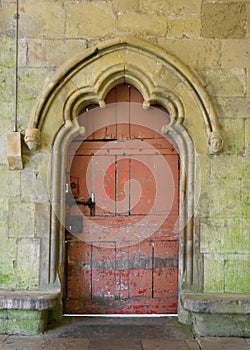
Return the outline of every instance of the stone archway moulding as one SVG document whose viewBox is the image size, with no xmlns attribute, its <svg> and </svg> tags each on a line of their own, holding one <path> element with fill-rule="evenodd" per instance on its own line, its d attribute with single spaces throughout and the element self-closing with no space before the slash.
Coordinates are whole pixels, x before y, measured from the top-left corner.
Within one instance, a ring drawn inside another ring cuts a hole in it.
<svg viewBox="0 0 250 350">
<path fill-rule="evenodd" d="M 221 151 L 223 144 L 222 138 L 215 110 L 205 90 L 193 73 L 177 58 L 151 43 L 129 37 L 109 41 L 85 50 L 83 54 L 67 62 L 59 71 L 57 75 L 49 84 L 44 92 L 40 97 L 34 111 L 32 111 L 28 127 L 25 131 L 25 142 L 31 150 L 36 150 L 40 145 L 42 149 L 52 146 L 57 133 L 66 121 L 74 119 L 77 115 L 80 105 L 91 103 L 98 103 L 102 108 L 105 104 L 104 99 L 108 91 L 115 85 L 125 81 L 134 85 L 142 94 L 144 98 L 144 108 L 149 108 L 150 104 L 157 102 L 167 107 L 170 112 L 173 121 L 184 125 L 193 140 L 196 152 L 215 154 Z"/>
<path fill-rule="evenodd" d="M 216 114 L 212 104 L 206 92 L 194 75 L 178 59 L 159 48 L 147 42 L 132 38 L 126 38 L 109 41 L 87 50 L 79 57 L 72 60 L 62 67 L 56 78 L 52 81 L 40 98 L 25 133 L 25 142 L 31 150 L 35 150 L 39 147 L 42 152 L 52 152 L 51 169 L 51 199 L 52 211 L 50 221 L 50 267 L 48 285 L 61 288 L 63 281 L 64 238 L 65 194 L 65 166 L 68 147 L 73 138 L 78 135 L 84 135 L 84 128 L 79 126 L 77 119 L 78 114 L 83 107 L 91 103 L 98 103 L 101 107 L 105 107 L 105 97 L 112 87 L 120 83 L 125 82 L 132 84 L 140 91 L 144 99 L 143 107 L 147 109 L 152 104 L 157 103 L 166 107 L 170 113 L 170 123 L 160 127 L 163 134 L 169 134 L 175 141 L 179 149 L 181 161 L 180 196 L 180 234 L 179 281 L 180 291 L 189 290 L 201 291 L 201 277 L 202 273 L 200 264 L 198 244 L 199 238 L 195 231 L 194 216 L 194 208 L 197 197 L 194 182 L 196 170 L 196 154 L 214 154 L 220 152 L 222 148 L 222 140 Z"/>
</svg>

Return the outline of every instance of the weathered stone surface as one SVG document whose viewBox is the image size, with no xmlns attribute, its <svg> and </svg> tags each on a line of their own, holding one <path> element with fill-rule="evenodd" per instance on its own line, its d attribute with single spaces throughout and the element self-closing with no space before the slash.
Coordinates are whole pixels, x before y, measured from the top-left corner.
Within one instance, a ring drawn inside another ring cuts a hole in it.
<svg viewBox="0 0 250 350">
<path fill-rule="evenodd" d="M 49 203 L 50 199 L 50 184 L 49 182 L 50 178 L 49 167 L 50 155 L 45 153 L 37 153 L 33 155 L 32 160 L 29 164 L 26 163 L 25 167 L 21 175 L 21 187 L 27 189 L 22 192 L 21 196 L 23 201 L 28 202 Z"/>
<path fill-rule="evenodd" d="M 47 237 L 49 232 L 50 210 L 50 204 L 45 203 L 35 203 L 35 233 L 36 237 L 40 237 L 41 238 Z"/>
<path fill-rule="evenodd" d="M 188 348 L 194 350 L 199 350 L 199 347 L 197 343 L 191 344 L 190 342 L 187 346 L 186 342 L 182 341 L 174 340 L 169 340 L 161 339 L 159 340 L 145 340 L 142 342 L 142 346 L 143 350 L 153 350 L 151 349 L 160 350 L 170 349 L 181 350 L 187 350 Z"/>
<path fill-rule="evenodd" d="M 220 61 L 220 42 L 216 40 L 192 39 L 178 40 L 159 38 L 158 41 L 159 45 L 171 53 L 181 58 L 182 61 L 189 66 L 195 69 L 198 68 L 213 68 L 219 65 Z"/>
<path fill-rule="evenodd" d="M 19 171 L 14 171 L 16 172 L 9 171 L 9 170 L 7 166 L 0 166 L 0 171 L 1 185 L 2 185 L 0 197 L 4 197 L 17 198 L 20 196 L 21 191 L 20 186 L 20 182 L 21 172 Z"/>
<path fill-rule="evenodd" d="M 13 38 L 10 38 L 6 36 L 2 35 L 0 38 L 0 49 L 1 53 L 0 58 L 0 67 L 3 68 L 14 68 L 15 66 L 15 42 Z"/>
<path fill-rule="evenodd" d="M 6 35 L 10 37 L 14 37 L 16 28 L 16 6 L 15 2 L 1 2 L 0 22 L 0 35 Z"/>
<path fill-rule="evenodd" d="M 112 8 L 109 4 L 100 2 L 94 3 L 83 2 L 79 3 L 74 3 L 65 2 L 66 22 L 66 37 L 71 38 L 80 38 L 87 37 L 91 38 L 98 37 L 102 37 L 107 35 L 111 35 L 115 30 L 115 18 L 113 14 Z"/>
<path fill-rule="evenodd" d="M 17 238 L 24 237 L 34 237 L 34 205 L 33 203 L 25 202 L 14 202 L 14 201 L 10 203 L 12 210 L 11 208 L 12 213 L 9 218 L 9 237 Z"/>
<path fill-rule="evenodd" d="M 183 2 L 174 0 L 167 1 L 163 0 L 143 0 L 142 3 L 144 9 L 145 7 L 145 10 L 149 10 L 161 11 L 167 13 L 168 15 L 175 16 L 179 16 L 196 15 L 194 14 L 200 15 L 201 7 L 201 0 L 191 0 L 187 2 Z"/>
<path fill-rule="evenodd" d="M 22 93 L 18 97 L 18 111 L 19 109 L 18 118 L 20 121 L 20 128 L 25 129 L 27 128 L 28 122 L 30 117 L 34 111 L 35 106 L 37 102 L 38 97 L 41 92 L 50 82 L 55 73 L 55 68 L 25 68 L 19 68 L 19 77 L 18 84 L 19 88 Z"/>
<path fill-rule="evenodd" d="M 219 292 L 223 293 L 224 291 L 224 256 L 220 254 L 204 254 L 204 292 Z"/>
<path fill-rule="evenodd" d="M 222 337 L 226 337 L 230 335 L 238 337 L 249 337 L 250 333 L 250 319 L 249 315 L 222 315 L 195 313 L 192 314 L 193 329 L 195 333 L 201 336 L 215 337 L 217 336 Z"/>
<path fill-rule="evenodd" d="M 64 35 L 65 13 L 62 2 L 46 1 L 39 1 L 33 2 L 27 1 L 23 1 L 20 7 L 19 12 L 20 17 L 19 20 L 19 35 L 22 37 L 26 37 L 30 38 L 35 37 L 63 37 Z"/>
<path fill-rule="evenodd" d="M 50 244 L 49 239 L 50 241 L 50 215 L 51 215 L 50 211 L 51 209 L 50 204 L 42 203 L 35 203 L 35 237 L 40 238 L 40 264 L 43 268 L 40 269 L 40 274 L 39 278 L 40 282 L 40 286 L 44 286 L 45 289 L 49 280 L 49 274 L 50 266 L 49 268 L 50 258 L 50 250 L 47 248 Z"/>
<path fill-rule="evenodd" d="M 237 254 L 239 255 L 225 255 L 225 291 L 231 293 L 249 293 L 249 280 L 250 262 L 249 255 L 243 255 Z"/>
<path fill-rule="evenodd" d="M 243 338 L 238 338 L 226 337 L 220 338 L 212 337 L 206 338 L 202 337 L 200 338 L 199 339 L 199 343 L 201 347 L 201 349 L 206 350 L 215 350 L 216 348 L 221 349 L 231 350 L 240 349 L 247 350 L 247 340 Z"/>
<path fill-rule="evenodd" d="M 246 120 L 245 123 L 245 146 L 244 144 L 245 148 L 245 153 L 248 157 L 250 154 L 250 120 Z M 248 158 L 247 158 L 245 159 L 250 159 Z"/>
<path fill-rule="evenodd" d="M 250 98 L 242 97 L 225 97 L 227 98 L 215 97 L 214 101 L 219 118 L 221 119 L 223 118 L 244 119 L 250 118 L 249 112 L 250 108 Z"/>
<path fill-rule="evenodd" d="M 236 154 L 240 155 L 244 154 L 244 134 L 245 136 L 244 120 L 240 119 L 238 120 L 231 118 L 229 119 L 222 119 L 220 122 L 226 136 L 225 138 L 224 145 L 224 150 L 225 154 L 230 155 Z"/>
<path fill-rule="evenodd" d="M 17 267 L 16 269 L 18 282 L 17 287 L 19 289 L 37 289 L 39 284 L 39 271 L 40 249 L 40 240 L 35 238 L 24 238 L 18 240 L 17 243 L 18 248 L 17 255 Z M 27 259 L 27 251 L 28 253 L 29 259 Z"/>
<path fill-rule="evenodd" d="M 247 72 L 247 96 L 250 97 L 250 69 L 248 69 Z"/>
<path fill-rule="evenodd" d="M 7 135 L 7 157 L 9 166 L 9 170 L 22 170 L 23 168 L 22 154 L 21 145 L 22 140 L 21 139 L 21 133 L 19 132 L 9 132 Z"/>
<path fill-rule="evenodd" d="M 250 3 L 248 2 L 247 6 L 246 4 L 247 16 L 247 25 L 246 23 L 247 29 L 247 35 L 246 33 L 247 38 L 250 38 Z"/>
<path fill-rule="evenodd" d="M 161 37 L 165 37 L 167 33 L 167 19 L 165 16 L 161 16 L 152 14 L 138 14 L 118 14 L 117 28 L 120 33 L 131 33 L 143 35 L 155 35 Z"/>
<path fill-rule="evenodd" d="M 240 204 L 241 206 L 240 184 L 241 184 L 239 179 L 230 179 L 230 182 L 225 180 L 226 178 L 226 174 L 231 173 L 228 170 L 222 178 L 211 178 L 209 183 L 208 196 L 209 199 L 208 203 L 209 217 L 220 218 L 230 217 L 236 218 L 241 215 L 241 209 Z M 219 187 L 222 191 L 217 191 Z"/>
<path fill-rule="evenodd" d="M 33 311 L 13 310 L 7 310 L 7 328 L 5 333 L 8 334 L 34 335 L 41 333 L 45 328 L 47 324 L 48 313 L 46 312 Z M 7 343 L 8 345 L 8 340 Z"/>
<path fill-rule="evenodd" d="M 55 292 L 54 293 L 46 291 L 45 292 L 41 291 L 8 291 L 0 290 L 0 309 L 5 309 L 12 310 L 8 312 L 12 317 L 12 319 L 16 315 L 31 319 L 36 319 L 40 318 L 40 312 L 30 312 L 35 310 L 40 311 L 56 309 L 58 305 L 60 294 Z M 23 312 L 16 311 L 18 310 L 23 310 Z"/>
<path fill-rule="evenodd" d="M 80 40 L 69 40 L 55 39 L 51 40 L 47 39 L 41 39 L 39 40 L 29 40 L 27 43 L 28 56 L 27 54 L 28 65 L 32 67 L 57 67 L 62 64 L 67 60 L 83 52 L 86 47 L 86 40 L 78 39 Z"/>
<path fill-rule="evenodd" d="M 183 293 L 181 296 L 181 301 L 183 304 L 185 309 L 192 312 L 210 313 L 219 314 L 240 314 L 245 315 L 249 314 L 250 310 L 250 296 L 246 294 L 212 293 Z"/>
<path fill-rule="evenodd" d="M 15 86 L 14 87 L 15 72 L 14 70 L 15 69 L 2 67 L 0 65 L 0 101 L 2 101 L 6 103 L 12 103 L 13 101 L 14 92 Z"/>
<path fill-rule="evenodd" d="M 250 66 L 250 58 L 249 41 L 247 40 L 227 39 L 229 40 L 223 40 L 222 42 L 221 55 L 221 61 L 222 67 L 227 68 L 241 67 L 245 68 L 249 68 Z"/>
<path fill-rule="evenodd" d="M 222 69 L 217 69 L 207 70 L 202 73 L 202 80 L 210 96 L 227 97 L 244 97 L 246 93 L 247 85 L 247 78 L 245 69 L 241 68 L 235 68 L 230 70 Z"/>
<path fill-rule="evenodd" d="M 202 6 L 202 36 L 206 37 L 219 38 L 246 38 L 246 24 L 247 18 L 246 9 L 246 5 L 241 3 L 217 4 L 219 3 L 207 3 Z"/>
<path fill-rule="evenodd" d="M 17 256 L 16 258 L 17 253 L 17 249 L 16 240 L 14 239 L 7 239 L 5 233 L 1 226 L 0 231 L 1 242 L 0 249 L 0 282 L 1 288 L 15 288 L 16 286 L 16 274 Z"/>
<path fill-rule="evenodd" d="M 189 18 L 174 18 L 168 19 L 168 38 L 172 38 L 175 39 L 177 38 L 179 39 L 200 38 L 201 24 L 200 18 L 191 17 Z"/>
<path fill-rule="evenodd" d="M 139 10 L 139 0 L 113 0 L 113 6 L 114 10 L 118 12 L 122 11 L 126 11 L 131 12 Z"/>
<path fill-rule="evenodd" d="M 201 225 L 202 234 L 201 239 L 201 252 L 206 253 L 234 253 L 238 254 L 243 253 L 247 253 L 250 248 L 250 238 L 243 229 L 241 219 L 216 219 L 203 219 Z"/>
</svg>

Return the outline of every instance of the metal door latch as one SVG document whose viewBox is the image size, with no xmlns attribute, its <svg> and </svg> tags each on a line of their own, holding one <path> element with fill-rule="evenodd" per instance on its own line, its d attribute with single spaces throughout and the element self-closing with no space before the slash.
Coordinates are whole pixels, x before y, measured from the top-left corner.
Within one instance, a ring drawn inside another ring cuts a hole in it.
<svg viewBox="0 0 250 350">
<path fill-rule="evenodd" d="M 76 200 L 76 204 L 81 204 L 89 207 L 90 209 L 90 216 L 95 216 L 95 193 L 91 192 L 91 197 L 86 201 L 82 201 Z"/>
</svg>

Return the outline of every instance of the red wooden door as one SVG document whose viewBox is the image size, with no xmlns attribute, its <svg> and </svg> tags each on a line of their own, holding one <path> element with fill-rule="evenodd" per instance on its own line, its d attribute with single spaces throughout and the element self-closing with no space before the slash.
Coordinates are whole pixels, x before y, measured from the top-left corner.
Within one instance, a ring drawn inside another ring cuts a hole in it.
<svg viewBox="0 0 250 350">
<path fill-rule="evenodd" d="M 68 314 L 129 314 L 133 313 L 144 314 L 168 314 L 177 312 L 178 281 L 178 162 L 178 153 L 171 143 L 155 131 L 134 122 L 133 113 L 145 113 L 137 109 L 138 103 L 142 103 L 142 97 L 135 88 L 123 84 L 110 91 L 105 103 L 116 103 L 108 109 L 109 117 L 115 121 L 98 129 L 98 110 L 94 108 L 84 123 L 91 123 L 92 132 L 84 142 L 75 140 L 71 145 L 68 155 L 68 176 L 71 190 L 67 200 L 66 263 L 66 277 L 64 311 Z M 95 208 L 91 209 L 86 203 L 91 194 L 95 202 Z M 100 112 L 103 116 L 108 112 L 104 110 Z M 131 105 L 137 101 L 135 108 Z"/>
</svg>

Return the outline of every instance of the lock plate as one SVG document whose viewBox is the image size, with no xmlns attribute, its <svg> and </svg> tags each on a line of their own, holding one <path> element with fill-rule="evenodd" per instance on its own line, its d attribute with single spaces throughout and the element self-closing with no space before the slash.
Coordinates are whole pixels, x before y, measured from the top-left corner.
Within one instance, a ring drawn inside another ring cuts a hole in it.
<svg viewBox="0 0 250 350">
<path fill-rule="evenodd" d="M 82 233 L 82 216 L 80 215 L 75 215 L 73 216 L 67 216 L 66 219 L 66 230 L 71 233 L 78 234 Z"/>
</svg>

